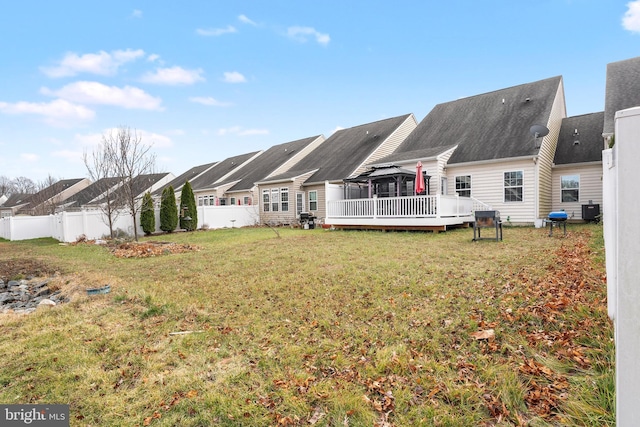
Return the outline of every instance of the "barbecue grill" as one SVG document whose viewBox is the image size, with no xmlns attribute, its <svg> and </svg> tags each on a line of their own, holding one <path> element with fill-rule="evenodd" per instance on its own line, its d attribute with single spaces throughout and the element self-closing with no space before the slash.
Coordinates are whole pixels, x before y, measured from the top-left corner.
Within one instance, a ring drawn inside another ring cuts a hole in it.
<svg viewBox="0 0 640 427">
<path fill-rule="evenodd" d="M 502 222 L 500 218 L 500 212 L 496 210 L 492 210 L 488 211 L 475 211 L 475 221 L 473 226 L 474 232 L 474 236 L 473 241 L 481 240 L 481 228 L 495 228 L 495 241 L 502 240 Z"/>
<path fill-rule="evenodd" d="M 566 212 L 562 211 L 558 211 L 549 213 L 547 222 L 549 225 L 549 237 L 553 236 L 553 228 L 554 226 L 558 227 L 562 226 L 565 237 L 566 235 L 566 224 L 568 217 Z"/>
</svg>

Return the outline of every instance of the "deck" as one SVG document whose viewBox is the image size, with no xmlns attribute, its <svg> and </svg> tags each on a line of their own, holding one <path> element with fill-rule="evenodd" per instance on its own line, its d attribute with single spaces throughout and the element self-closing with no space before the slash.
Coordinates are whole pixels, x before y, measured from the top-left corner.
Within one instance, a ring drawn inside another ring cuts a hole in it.
<svg viewBox="0 0 640 427">
<path fill-rule="evenodd" d="M 471 198 L 455 196 L 434 195 L 432 196 L 411 196 L 340 200 L 327 200 L 327 213 L 324 223 L 339 229 L 359 229 L 402 230 L 445 231 L 450 228 L 465 227 L 474 222 L 473 210 L 486 206 Z"/>
</svg>

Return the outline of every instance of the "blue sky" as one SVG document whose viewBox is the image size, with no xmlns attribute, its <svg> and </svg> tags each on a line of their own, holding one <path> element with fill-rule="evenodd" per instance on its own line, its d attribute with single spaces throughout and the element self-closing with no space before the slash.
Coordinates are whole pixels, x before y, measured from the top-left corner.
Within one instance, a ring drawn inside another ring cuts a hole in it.
<svg viewBox="0 0 640 427">
<path fill-rule="evenodd" d="M 81 153 L 93 150 L 105 132 L 122 125 L 136 130 L 157 156 L 157 170 L 180 174 L 191 167 L 322 133 L 327 138 L 336 130 L 412 112 L 420 122 L 436 104 L 559 75 L 563 75 L 568 116 L 603 111 L 606 64 L 640 55 L 640 1 L 594 0 L 343 1 L 116 1 L 109 2 L 20 0 L 0 4 L 0 176 L 24 176 L 38 182 L 50 175 L 57 179 L 87 177 Z"/>
</svg>

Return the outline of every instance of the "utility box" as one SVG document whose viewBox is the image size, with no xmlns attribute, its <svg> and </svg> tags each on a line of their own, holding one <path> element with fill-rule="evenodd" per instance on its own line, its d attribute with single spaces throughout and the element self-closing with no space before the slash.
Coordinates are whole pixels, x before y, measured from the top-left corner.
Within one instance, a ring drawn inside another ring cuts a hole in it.
<svg viewBox="0 0 640 427">
<path fill-rule="evenodd" d="M 588 222 L 599 222 L 600 218 L 600 204 L 582 204 L 582 219 Z"/>
</svg>

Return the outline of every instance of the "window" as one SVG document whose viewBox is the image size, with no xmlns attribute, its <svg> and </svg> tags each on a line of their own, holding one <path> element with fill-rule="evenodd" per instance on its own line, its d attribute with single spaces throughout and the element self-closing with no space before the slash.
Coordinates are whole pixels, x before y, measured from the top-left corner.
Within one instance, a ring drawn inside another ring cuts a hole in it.
<svg viewBox="0 0 640 427">
<path fill-rule="evenodd" d="M 309 192 L 309 210 L 312 211 L 317 211 L 318 207 L 317 195 L 317 191 L 315 190 Z"/>
<path fill-rule="evenodd" d="M 204 200 L 205 199 L 201 196 L 198 196 L 198 206 L 203 206 Z"/>
<path fill-rule="evenodd" d="M 279 190 L 277 189 L 271 189 L 271 201 L 272 211 L 276 213 L 279 209 Z"/>
<path fill-rule="evenodd" d="M 296 216 L 299 217 L 300 213 L 304 211 L 304 193 L 300 192 L 296 192 Z"/>
<path fill-rule="evenodd" d="M 456 176 L 455 179 L 456 192 L 459 196 L 464 197 L 471 197 L 471 175 L 466 175 L 464 176 Z"/>
<path fill-rule="evenodd" d="M 246 205 L 251 205 L 251 198 L 248 196 L 244 196 L 243 200 L 243 204 Z"/>
<path fill-rule="evenodd" d="M 579 193 L 580 175 L 570 175 L 568 176 L 561 176 L 561 202 L 579 202 Z"/>
<path fill-rule="evenodd" d="M 288 212 L 289 208 L 289 189 L 285 187 L 280 189 L 281 210 L 284 212 Z"/>
<path fill-rule="evenodd" d="M 504 172 L 504 202 L 519 202 L 523 201 L 523 171 L 515 171 L 511 172 Z"/>
<path fill-rule="evenodd" d="M 441 180 L 441 194 L 443 195 L 447 195 L 448 193 L 447 185 L 448 187 L 447 177 L 442 177 Z"/>
<path fill-rule="evenodd" d="M 231 205 L 236 205 L 236 199 L 235 197 L 231 197 L 230 202 Z"/>
<path fill-rule="evenodd" d="M 262 197 L 263 207 L 263 211 L 265 212 L 269 212 L 270 210 L 270 193 L 268 189 L 264 189 L 262 193 L 263 193 Z"/>
<path fill-rule="evenodd" d="M 209 200 L 208 205 L 211 206 L 215 206 L 216 204 L 216 196 L 214 195 L 209 195 Z M 205 200 L 205 205 L 206 203 L 206 198 Z"/>
</svg>

